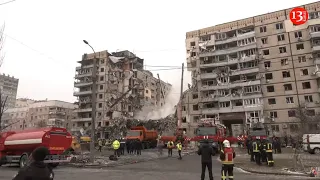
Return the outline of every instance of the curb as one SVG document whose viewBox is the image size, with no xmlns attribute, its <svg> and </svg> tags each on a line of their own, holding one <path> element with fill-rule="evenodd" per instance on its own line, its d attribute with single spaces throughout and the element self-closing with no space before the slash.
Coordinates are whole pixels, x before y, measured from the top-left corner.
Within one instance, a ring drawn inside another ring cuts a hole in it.
<svg viewBox="0 0 320 180">
<path fill-rule="evenodd" d="M 305 177 L 309 177 L 308 174 L 297 174 L 282 172 L 270 172 L 260 171 L 254 170 L 247 168 L 242 167 L 238 165 L 236 165 L 234 166 L 242 170 L 247 172 L 256 174 L 271 175 L 287 176 L 294 176 Z"/>
<path fill-rule="evenodd" d="M 116 167 L 117 167 L 130 164 L 135 164 L 139 163 L 152 161 L 161 160 L 169 159 L 171 157 L 164 156 L 166 157 L 160 157 L 145 159 L 133 161 L 135 160 L 133 160 L 129 162 L 114 163 L 110 164 L 100 165 L 101 164 L 95 165 L 77 164 L 72 163 L 64 164 L 63 166 L 67 167 L 84 168 L 92 168 L 94 169 L 99 168 Z M 197 151 L 192 151 L 182 154 L 182 158 L 184 156 L 187 156 L 196 152 Z"/>
</svg>

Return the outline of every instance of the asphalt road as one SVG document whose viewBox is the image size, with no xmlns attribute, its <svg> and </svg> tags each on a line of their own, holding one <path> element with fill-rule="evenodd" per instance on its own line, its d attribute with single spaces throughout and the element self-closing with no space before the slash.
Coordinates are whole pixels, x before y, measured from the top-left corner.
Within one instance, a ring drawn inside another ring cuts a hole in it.
<svg viewBox="0 0 320 180">
<path fill-rule="evenodd" d="M 112 168 L 104 169 L 75 168 L 65 167 L 59 167 L 55 169 L 55 179 L 60 180 L 99 180 L 103 179 L 114 180 L 126 180 L 130 179 L 139 180 L 173 180 L 171 179 L 180 180 L 193 180 L 200 179 L 200 158 L 196 155 L 191 155 L 189 156 L 185 156 L 183 160 L 179 160 L 175 157 L 167 159 L 139 163 L 121 166 Z M 270 176 L 260 175 L 243 172 L 239 169 L 235 169 L 234 175 L 237 180 L 257 180 L 258 178 L 269 179 L 302 179 L 301 177 L 285 176 Z M 11 167 L 0 167 L 0 179 L 7 180 L 12 179 L 18 169 Z M 213 163 L 214 179 L 221 179 L 220 172 L 220 163 L 216 159 L 214 156 Z M 209 179 L 207 173 L 206 175 L 206 179 Z"/>
</svg>

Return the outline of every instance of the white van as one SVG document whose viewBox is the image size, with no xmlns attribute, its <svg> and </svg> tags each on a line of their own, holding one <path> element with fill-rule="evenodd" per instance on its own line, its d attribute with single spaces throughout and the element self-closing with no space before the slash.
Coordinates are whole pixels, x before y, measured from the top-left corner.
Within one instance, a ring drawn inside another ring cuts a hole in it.
<svg viewBox="0 0 320 180">
<path fill-rule="evenodd" d="M 320 154 L 320 134 L 304 134 L 303 137 L 303 150 L 310 153 L 311 154 Z"/>
</svg>

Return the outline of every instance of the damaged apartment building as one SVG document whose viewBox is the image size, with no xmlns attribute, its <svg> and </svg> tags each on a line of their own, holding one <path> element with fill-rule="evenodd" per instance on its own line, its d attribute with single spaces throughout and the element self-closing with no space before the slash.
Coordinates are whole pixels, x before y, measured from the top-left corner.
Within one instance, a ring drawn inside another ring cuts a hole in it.
<svg viewBox="0 0 320 180">
<path fill-rule="evenodd" d="M 93 63 L 92 58 L 97 57 L 97 68 L 96 81 L 97 85 L 96 112 L 96 127 L 103 129 L 108 126 L 112 125 L 112 120 L 119 118 L 123 118 L 130 119 L 134 118 L 136 113 L 142 110 L 143 107 L 149 107 L 150 112 L 151 110 L 160 108 L 164 105 L 166 97 L 171 88 L 170 84 L 164 82 L 157 78 L 153 77 L 152 73 L 143 69 L 144 60 L 138 57 L 130 51 L 123 51 L 110 53 L 107 51 L 102 51 L 95 54 L 84 54 L 81 61 L 78 62 L 82 65 L 78 67 L 77 66 L 74 87 L 78 89 L 74 92 L 74 96 L 77 96 L 79 101 L 79 109 L 75 111 L 78 113 L 78 118 L 73 120 L 76 125 L 75 131 L 86 129 L 91 126 L 92 116 L 92 90 L 93 76 L 92 72 L 93 68 Z"/>
<path fill-rule="evenodd" d="M 192 72 L 193 94 L 199 99 L 191 106 L 198 110 L 191 119 L 195 122 L 202 118 L 215 118 L 217 122 L 224 124 L 231 129 L 233 124 L 241 124 L 245 127 L 249 127 L 256 122 L 264 123 L 271 134 L 281 136 L 299 131 L 298 119 L 295 114 L 295 109 L 302 106 L 308 108 L 308 113 L 312 116 L 320 112 L 319 103 L 319 78 L 318 74 L 320 53 L 320 2 L 300 6 L 308 10 L 310 18 L 308 22 L 301 26 L 293 26 L 289 18 L 289 13 L 292 8 L 227 23 L 190 32 L 186 34 L 187 68 Z M 312 128 L 320 126 L 312 124 Z"/>
</svg>

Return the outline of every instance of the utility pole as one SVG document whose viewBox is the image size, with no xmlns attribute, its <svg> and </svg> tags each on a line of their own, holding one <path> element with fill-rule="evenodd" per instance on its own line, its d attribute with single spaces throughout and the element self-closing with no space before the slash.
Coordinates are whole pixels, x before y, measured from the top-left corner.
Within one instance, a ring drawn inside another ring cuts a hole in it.
<svg viewBox="0 0 320 180">
<path fill-rule="evenodd" d="M 180 108 L 180 113 L 179 111 L 180 115 L 180 118 L 178 120 L 178 126 L 179 130 L 181 128 L 182 120 L 182 109 L 183 111 L 182 107 L 183 93 L 183 85 L 184 77 L 183 79 L 184 73 L 184 63 L 182 63 L 182 68 L 181 81 L 181 85 L 180 89 L 181 87 L 180 91 L 181 89 L 180 96 L 180 100 L 179 104 Z"/>
<path fill-rule="evenodd" d="M 97 62 L 96 53 L 95 51 L 89 43 L 85 40 L 82 41 L 89 46 L 93 50 L 94 54 L 93 62 L 92 79 L 93 84 L 92 85 L 92 100 L 91 98 L 92 104 L 92 110 L 91 115 L 92 119 L 91 126 L 91 133 L 90 150 L 90 162 L 94 163 L 94 153 L 95 147 L 94 149 L 95 141 L 95 129 L 96 111 L 96 95 L 97 87 L 96 83 L 97 77 Z"/>
</svg>

